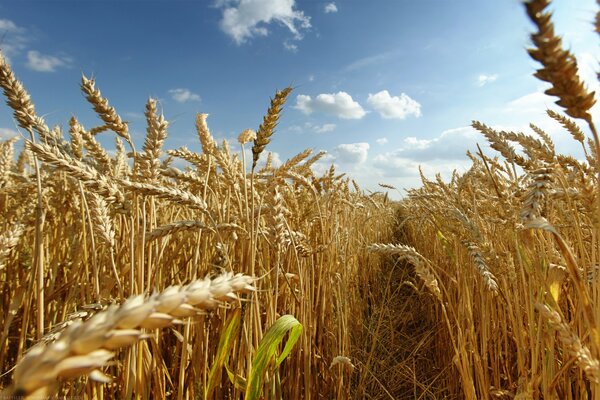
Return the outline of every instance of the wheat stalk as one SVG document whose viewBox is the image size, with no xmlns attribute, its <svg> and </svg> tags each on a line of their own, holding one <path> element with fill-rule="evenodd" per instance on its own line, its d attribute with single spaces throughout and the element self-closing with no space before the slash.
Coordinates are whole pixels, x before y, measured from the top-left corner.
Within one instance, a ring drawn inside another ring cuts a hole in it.
<svg viewBox="0 0 600 400">
<path fill-rule="evenodd" d="M 13 377 L 13 384 L 7 396 L 49 396 L 54 392 L 59 378 L 71 378 L 89 374 L 101 380 L 106 378 L 97 369 L 106 365 L 118 349 L 130 346 L 138 340 L 145 337 L 142 330 L 163 328 L 179 322 L 178 318 L 189 317 L 197 314 L 202 310 L 210 310 L 223 303 L 231 303 L 239 300 L 238 294 L 254 291 L 253 278 L 242 274 L 226 273 L 213 279 L 207 278 L 194 281 L 184 286 L 171 286 L 160 293 L 149 296 L 138 295 L 131 297 L 119 306 L 113 304 L 84 322 L 78 320 L 69 325 L 59 336 L 57 340 L 49 344 L 41 343 L 33 347 L 17 364 Z"/>
<path fill-rule="evenodd" d="M 84 76 L 82 76 L 81 89 L 99 117 L 104 121 L 107 127 L 108 127 L 129 143 L 133 150 L 133 145 L 129 133 L 127 123 L 123 122 L 119 115 L 117 114 L 115 109 L 111 106 L 106 98 L 102 97 L 100 90 L 95 88 L 95 81 Z"/>
<path fill-rule="evenodd" d="M 580 367 L 585 373 L 589 379 L 595 383 L 600 383 L 600 362 L 593 357 L 589 349 L 581 343 L 581 339 L 576 335 L 562 319 L 559 313 L 548 306 L 544 304 L 537 303 L 535 307 L 544 318 L 549 325 L 553 329 L 558 333 L 558 337 L 560 341 L 565 347 L 567 351 L 571 356 L 576 358 Z"/>
<path fill-rule="evenodd" d="M 279 119 L 282 108 L 288 96 L 292 90 L 291 86 L 279 91 L 277 91 L 274 98 L 271 100 L 271 104 L 265 117 L 257 132 L 257 136 L 252 147 L 253 159 L 252 171 L 255 168 L 261 153 L 263 152 L 267 144 L 270 143 L 270 138 L 272 135 Z"/>
</svg>

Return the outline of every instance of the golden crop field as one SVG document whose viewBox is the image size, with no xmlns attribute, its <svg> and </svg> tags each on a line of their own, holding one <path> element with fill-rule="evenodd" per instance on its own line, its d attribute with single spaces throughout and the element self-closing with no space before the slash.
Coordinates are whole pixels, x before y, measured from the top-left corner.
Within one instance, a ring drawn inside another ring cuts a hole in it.
<svg viewBox="0 0 600 400">
<path fill-rule="evenodd" d="M 546 93 L 556 97 L 563 113 L 547 110 L 548 117 L 584 149 L 585 160 L 556 152 L 551 136 L 533 124 L 529 133 L 496 130 L 477 120 L 472 125 L 490 144 L 493 154 L 474 147 L 467 155 L 473 163 L 465 174 L 455 173 L 450 181 L 422 176 L 422 186 L 395 202 L 384 191 L 396 189 L 382 183 L 382 192 L 364 192 L 352 178 L 331 168 L 322 176 L 310 169 L 324 154 L 305 150 L 276 167 L 268 149 L 292 87 L 275 92 L 259 129 L 241 131 L 237 143 L 215 142 L 206 113 L 197 115 L 195 128 L 202 151 L 163 148 L 169 124 L 151 97 L 145 105 L 146 135 L 144 143 L 134 143 L 128 125 L 98 88 L 102 83 L 83 76 L 80 89 L 102 123 L 86 128 L 73 115 L 66 130 L 48 126 L 4 56 L 0 56 L 0 86 L 26 144 L 17 151 L 15 138 L 0 143 L 0 398 L 179 399 L 600 399 L 600 139 L 590 110 L 597 98 L 580 80 L 576 59 L 562 43 L 547 9 L 550 0 L 530 0 L 523 5 L 536 28 L 528 54 L 540 65 L 534 76 L 552 86 Z M 114 136 L 116 152 L 108 151 L 98 142 L 99 135 Z M 257 162 L 262 154 L 269 154 L 264 165 Z M 184 168 L 175 167 L 175 160 L 186 162 Z M 595 22 L 600 34 L 600 12 Z"/>
</svg>

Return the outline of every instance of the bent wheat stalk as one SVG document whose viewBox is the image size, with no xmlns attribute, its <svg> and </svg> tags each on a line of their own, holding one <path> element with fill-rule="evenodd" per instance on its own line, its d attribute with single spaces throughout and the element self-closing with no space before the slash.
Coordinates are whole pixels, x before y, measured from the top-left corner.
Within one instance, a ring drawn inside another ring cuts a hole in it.
<svg viewBox="0 0 600 400">
<path fill-rule="evenodd" d="M 118 349 L 132 345 L 138 340 L 144 338 L 142 329 L 152 329 L 163 328 L 179 322 L 178 318 L 189 317 L 197 314 L 202 310 L 212 309 L 225 302 L 233 302 L 239 299 L 238 294 L 255 291 L 254 278 L 241 274 L 226 273 L 212 279 L 206 278 L 194 281 L 184 286 L 170 286 L 160 293 L 149 296 L 137 295 L 131 297 L 120 305 L 111 305 L 104 311 L 98 313 L 85 322 L 77 321 L 73 323 L 51 344 L 41 343 L 33 347 L 21 360 L 15 368 L 12 387 L 0 395 L 38 398 L 48 396 L 55 392 L 59 378 L 73 378 L 88 374 L 92 379 L 104 382 L 110 380 L 97 369 L 106 365 Z"/>
</svg>

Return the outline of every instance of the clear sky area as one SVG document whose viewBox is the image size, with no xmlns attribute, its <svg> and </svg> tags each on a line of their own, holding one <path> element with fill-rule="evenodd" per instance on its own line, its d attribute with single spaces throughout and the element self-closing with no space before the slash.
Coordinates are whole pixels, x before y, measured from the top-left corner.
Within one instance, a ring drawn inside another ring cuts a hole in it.
<svg viewBox="0 0 600 400">
<path fill-rule="evenodd" d="M 94 77 L 99 88 L 130 126 L 135 141 L 141 146 L 145 137 L 144 105 L 149 96 L 159 99 L 165 117 L 171 122 L 166 148 L 200 149 L 194 126 L 195 113 L 209 113 L 208 124 L 215 138 L 237 146 L 236 137 L 245 128 L 257 129 L 275 91 L 290 85 L 294 87 L 268 150 L 274 153 L 275 160 L 284 160 L 308 148 L 329 152 L 315 167 L 320 173 L 333 164 L 368 189 L 377 191 L 379 181 L 402 189 L 419 186 L 419 165 L 428 177 L 440 172 L 446 179 L 455 168 L 462 172 L 471 164 L 465 154 L 485 139 L 469 126 L 473 119 L 503 129 L 527 131 L 530 121 L 543 128 L 554 138 L 558 150 L 578 157 L 578 146 L 544 111 L 557 100 L 542 94 L 546 86 L 531 75 L 538 66 L 526 53 L 532 27 L 519 0 L 210 0 L 0 1 L 0 48 L 30 93 L 38 111 L 50 123 L 65 127 L 73 114 L 88 128 L 101 124 L 79 90 L 81 74 Z M 599 36 L 592 31 L 597 2 L 590 0 L 556 0 L 553 4 L 557 32 L 578 59 L 582 76 L 592 89 L 598 90 Z M 0 107 L 0 139 L 19 133 L 6 104 Z M 114 146 L 114 137 L 104 132 L 101 140 L 108 148 Z"/>
</svg>

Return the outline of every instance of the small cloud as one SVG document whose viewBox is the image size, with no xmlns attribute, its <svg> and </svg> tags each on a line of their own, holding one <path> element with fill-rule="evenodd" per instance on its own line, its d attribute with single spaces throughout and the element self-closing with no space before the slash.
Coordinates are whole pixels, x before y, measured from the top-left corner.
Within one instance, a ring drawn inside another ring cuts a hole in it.
<svg viewBox="0 0 600 400">
<path fill-rule="evenodd" d="M 25 49 L 28 39 L 25 34 L 26 32 L 25 28 L 20 27 L 10 20 L 6 19 L 0 19 L 0 34 L 1 38 L 0 43 L 0 49 L 9 63 L 11 62 L 10 57 L 18 54 Z"/>
<path fill-rule="evenodd" d="M 331 123 L 327 123 L 322 125 L 315 125 L 309 122 L 305 122 L 303 126 L 293 125 L 288 128 L 288 131 L 295 133 L 299 133 L 314 132 L 319 134 L 331 132 L 336 129 L 336 124 Z"/>
<path fill-rule="evenodd" d="M 480 74 L 478 77 L 477 82 L 478 87 L 482 87 L 489 83 L 492 83 L 497 80 L 498 76 L 497 74 L 488 75 L 484 74 Z"/>
<path fill-rule="evenodd" d="M 62 67 L 68 67 L 71 62 L 71 59 L 67 57 L 60 57 L 42 54 L 35 50 L 31 50 L 27 52 L 27 61 L 26 66 L 30 69 L 39 72 L 55 72 L 57 68 Z"/>
<path fill-rule="evenodd" d="M 380 65 L 403 53 L 399 50 L 393 50 L 361 58 L 352 62 L 343 68 L 345 71 L 350 72 L 362 69 L 370 66 L 379 64 Z"/>
<path fill-rule="evenodd" d="M 353 100 L 351 96 L 345 92 L 341 91 L 334 94 L 319 94 L 313 99 L 307 95 L 297 95 L 296 104 L 295 108 L 308 115 L 316 111 L 330 114 L 343 119 L 361 119 L 367 114 L 359 103 Z"/>
<path fill-rule="evenodd" d="M 370 147 L 368 143 L 362 142 L 360 143 L 340 144 L 335 148 L 337 155 L 337 160 L 342 163 L 351 164 L 362 164 L 367 160 L 368 156 L 368 151 Z"/>
<path fill-rule="evenodd" d="M 224 9 L 220 23 L 221 29 L 234 40 L 236 44 L 240 45 L 257 36 L 267 36 L 269 32 L 266 26 L 275 22 L 285 27 L 293 34 L 294 38 L 300 40 L 302 37 L 302 31 L 311 27 L 310 21 L 310 17 L 304 15 L 303 11 L 295 9 L 295 0 L 220 0 L 216 2 L 216 7 Z"/>
<path fill-rule="evenodd" d="M 0 31 L 5 32 L 22 32 L 24 29 L 17 26 L 13 21 L 6 19 L 0 19 Z"/>
<path fill-rule="evenodd" d="M 326 123 L 326 124 L 319 126 L 318 125 L 313 128 L 316 133 L 324 133 L 331 132 L 336 129 L 336 124 L 330 123 Z"/>
<path fill-rule="evenodd" d="M 18 132 L 12 129 L 6 128 L 0 128 L 0 140 L 5 140 L 10 139 L 14 137 L 18 136 Z"/>
<path fill-rule="evenodd" d="M 438 161 L 443 163 L 451 161 L 458 161 L 467 159 L 465 155 L 468 150 L 473 151 L 476 147 L 477 142 L 482 140 L 481 135 L 474 129 L 470 127 L 461 127 L 443 131 L 440 135 L 431 139 L 420 139 L 416 137 L 408 137 L 404 139 L 403 146 L 392 151 L 377 156 L 374 161 L 375 166 L 385 169 L 385 164 L 394 164 L 396 159 L 409 160 L 416 163 Z"/>
<path fill-rule="evenodd" d="M 128 118 L 137 120 L 145 118 L 143 113 L 135 112 L 124 112 L 124 116 Z"/>
<path fill-rule="evenodd" d="M 284 48 L 289 51 L 294 52 L 294 53 L 298 51 L 298 46 L 288 40 L 285 40 L 283 43 Z"/>
<path fill-rule="evenodd" d="M 376 143 L 380 145 L 384 145 L 388 143 L 388 139 L 385 137 L 381 138 L 380 138 L 376 140 Z"/>
<path fill-rule="evenodd" d="M 375 94 L 369 94 L 367 102 L 374 109 L 385 119 L 404 119 L 410 115 L 417 117 L 421 117 L 421 105 L 404 93 L 399 96 L 391 96 L 386 89 Z"/>
<path fill-rule="evenodd" d="M 308 80 L 309 82 L 313 82 L 315 80 L 315 76 L 312 74 L 308 76 Z"/>
<path fill-rule="evenodd" d="M 179 88 L 175 89 L 170 89 L 168 92 L 174 100 L 180 103 L 183 103 L 195 101 L 200 101 L 201 99 L 199 95 L 185 88 Z"/>
<path fill-rule="evenodd" d="M 288 131 L 295 133 L 301 133 L 302 131 L 302 127 L 298 125 L 293 125 L 291 126 L 287 127 Z"/>
<path fill-rule="evenodd" d="M 335 3 L 333 2 L 329 3 L 327 3 L 324 7 L 324 12 L 327 13 L 334 13 L 338 12 L 338 9 Z"/>
</svg>

